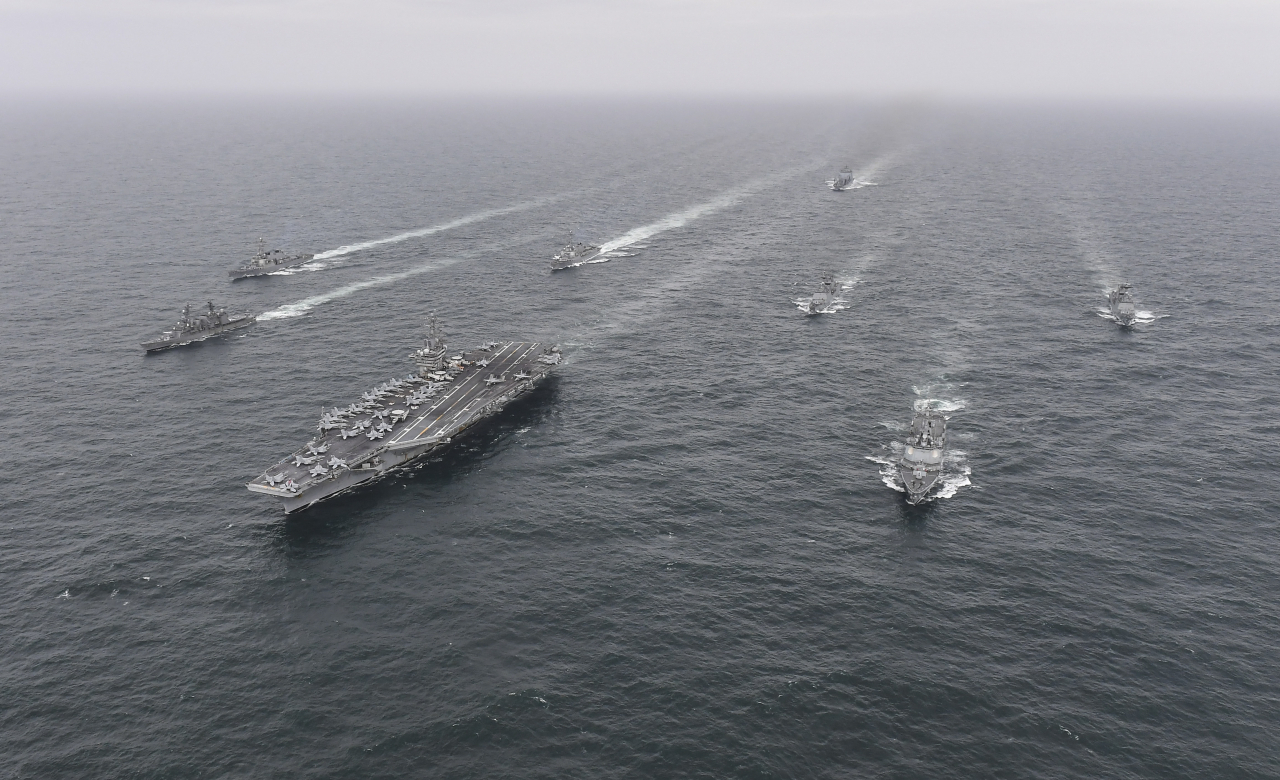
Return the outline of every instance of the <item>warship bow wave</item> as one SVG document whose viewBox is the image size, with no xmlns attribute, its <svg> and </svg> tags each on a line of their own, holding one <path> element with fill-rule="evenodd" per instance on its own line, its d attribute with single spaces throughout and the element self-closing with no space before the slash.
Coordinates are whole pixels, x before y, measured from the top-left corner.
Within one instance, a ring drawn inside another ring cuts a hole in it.
<svg viewBox="0 0 1280 780">
<path fill-rule="evenodd" d="M 899 475 L 906 491 L 908 503 L 913 505 L 924 501 L 928 493 L 938 482 L 941 475 L 946 434 L 946 419 L 940 412 L 930 409 L 924 409 L 915 415 L 902 457 L 898 466 Z"/>
<path fill-rule="evenodd" d="M 846 165 L 839 173 L 836 179 L 829 181 L 828 184 L 833 191 L 843 191 L 848 189 L 852 186 L 854 179 L 852 170 Z"/>
<path fill-rule="evenodd" d="M 1122 282 L 1117 289 L 1108 292 L 1108 300 L 1110 311 L 1116 322 L 1123 326 L 1131 326 L 1137 321 L 1137 314 L 1130 284 Z"/>
<path fill-rule="evenodd" d="M 797 302 L 798 307 L 807 315 L 814 315 L 822 313 L 829 313 L 835 310 L 836 304 L 840 303 L 839 295 L 840 289 L 834 278 L 833 274 L 828 273 L 823 275 L 821 288 L 819 292 L 812 294 L 810 298 L 802 299 Z"/>
<path fill-rule="evenodd" d="M 404 379 L 392 379 L 364 393 L 359 400 L 342 409 L 336 407 L 323 413 L 317 426 L 318 434 L 306 445 L 247 484 L 248 490 L 281 498 L 287 514 L 371 482 L 396 469 L 447 448 L 455 438 L 535 388 L 561 361 L 560 347 L 527 342 L 495 342 L 446 358 L 446 344 L 433 316 L 424 347 L 412 353 L 419 373 Z"/>
<path fill-rule="evenodd" d="M 141 342 L 144 350 L 151 352 L 194 343 L 222 333 L 246 327 L 256 322 L 256 315 L 240 314 L 229 314 L 224 307 L 217 307 L 210 301 L 204 314 L 193 316 L 189 302 L 184 308 L 181 317 L 172 330 L 166 331 L 153 341 Z"/>
<path fill-rule="evenodd" d="M 560 270 L 577 266 L 587 262 L 599 256 L 602 252 L 601 247 L 580 242 L 574 242 L 571 232 L 569 243 L 557 254 L 553 256 L 551 266 L 552 270 Z"/>
<path fill-rule="evenodd" d="M 228 271 L 233 280 L 248 277 L 262 275 L 297 266 L 305 263 L 314 259 L 314 254 L 306 254 L 288 255 L 280 249 L 265 251 L 265 240 L 260 237 L 258 251 L 246 265 Z"/>
</svg>

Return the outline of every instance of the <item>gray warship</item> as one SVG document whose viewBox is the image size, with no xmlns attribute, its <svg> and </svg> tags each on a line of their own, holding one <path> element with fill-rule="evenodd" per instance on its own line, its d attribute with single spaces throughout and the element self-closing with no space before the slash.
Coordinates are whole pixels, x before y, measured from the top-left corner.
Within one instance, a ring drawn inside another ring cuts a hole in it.
<svg viewBox="0 0 1280 780">
<path fill-rule="evenodd" d="M 854 181 L 852 170 L 846 165 L 839 173 L 836 179 L 829 181 L 828 184 L 833 191 L 844 191 L 850 188 Z"/>
<path fill-rule="evenodd" d="M 580 242 L 574 242 L 572 232 L 569 243 L 557 254 L 553 256 L 551 266 L 552 270 L 561 270 L 577 266 L 587 262 L 599 256 L 602 252 L 601 247 Z"/>
<path fill-rule="evenodd" d="M 907 503 L 914 505 L 922 502 L 937 483 L 941 475 L 946 435 L 946 418 L 939 412 L 926 408 L 915 415 L 902 457 L 898 466 L 898 472 L 907 494 Z"/>
<path fill-rule="evenodd" d="M 1116 322 L 1125 327 L 1131 326 L 1136 322 L 1137 316 L 1131 285 L 1127 283 L 1121 283 L 1117 289 L 1108 292 L 1108 300 L 1110 311 Z"/>
<path fill-rule="evenodd" d="M 154 340 L 142 342 L 142 347 L 148 352 L 156 351 L 189 344 L 200 341 L 219 334 L 247 327 L 256 321 L 256 315 L 242 314 L 229 314 L 224 307 L 216 307 L 210 300 L 206 313 L 193 316 L 189 302 L 184 308 L 181 317 L 172 330 L 166 331 Z"/>
<path fill-rule="evenodd" d="M 250 491 L 281 498 L 286 514 L 304 509 L 322 500 L 355 489 L 423 457 L 440 452 L 481 421 L 500 412 L 508 404 L 533 390 L 561 361 L 560 347 L 528 342 L 495 342 L 449 356 L 439 327 L 433 315 L 423 347 L 412 354 L 419 372 L 404 379 L 391 379 L 362 394 L 359 400 L 342 409 L 336 407 L 323 412 L 311 441 L 246 485 Z"/>
<path fill-rule="evenodd" d="M 802 299 L 798 302 L 799 308 L 808 316 L 824 313 L 830 313 L 835 305 L 840 302 L 839 297 L 839 287 L 831 273 L 825 273 L 822 278 L 821 288 L 819 292 L 812 294 L 810 298 Z"/>
<path fill-rule="evenodd" d="M 287 255 L 284 251 L 277 249 L 266 251 L 265 246 L 265 240 L 260 237 L 258 251 L 247 264 L 229 271 L 232 280 L 266 274 L 300 265 L 314 259 L 314 254 L 307 254 Z"/>
</svg>

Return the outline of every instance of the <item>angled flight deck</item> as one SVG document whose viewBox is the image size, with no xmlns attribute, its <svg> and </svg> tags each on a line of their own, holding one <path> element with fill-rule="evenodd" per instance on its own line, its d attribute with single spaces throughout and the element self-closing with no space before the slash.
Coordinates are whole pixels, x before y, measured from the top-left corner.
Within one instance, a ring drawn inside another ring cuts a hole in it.
<svg viewBox="0 0 1280 780">
<path fill-rule="evenodd" d="M 488 351 L 478 351 L 462 355 L 463 369 L 454 379 L 448 392 L 431 405 L 420 407 L 421 414 L 409 415 L 410 422 L 389 438 L 387 449 L 396 451 L 410 449 L 449 438 L 470 425 L 479 417 L 486 417 L 497 410 L 485 411 L 495 404 L 505 405 L 510 399 L 506 398 L 512 388 L 533 381 L 537 365 L 547 366 L 537 359 L 546 352 L 540 343 L 512 342 L 491 346 Z"/>
</svg>

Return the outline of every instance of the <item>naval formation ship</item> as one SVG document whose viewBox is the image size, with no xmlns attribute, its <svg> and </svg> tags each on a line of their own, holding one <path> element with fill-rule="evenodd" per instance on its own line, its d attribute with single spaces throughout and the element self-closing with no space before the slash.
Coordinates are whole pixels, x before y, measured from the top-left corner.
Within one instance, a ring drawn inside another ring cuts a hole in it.
<svg viewBox="0 0 1280 780">
<path fill-rule="evenodd" d="M 404 379 L 392 379 L 364 393 L 359 400 L 342 409 L 336 407 L 323 413 L 311 441 L 246 485 L 248 490 L 281 498 L 286 513 L 303 509 L 315 503 L 373 481 L 391 471 L 446 448 L 456 438 L 536 387 L 561 361 L 560 347 L 527 342 L 493 342 L 446 358 L 447 349 L 436 320 L 432 316 L 424 347 L 412 353 L 419 373 Z"/>
<path fill-rule="evenodd" d="M 937 483 L 941 476 L 946 434 L 945 417 L 939 412 L 926 408 L 915 415 L 902 457 L 898 466 L 898 472 L 907 494 L 907 503 L 914 505 L 922 502 Z"/>
<path fill-rule="evenodd" d="M 552 270 L 560 270 L 577 266 L 587 262 L 599 256 L 603 252 L 601 247 L 580 242 L 574 242 L 572 232 L 569 243 L 557 254 L 553 256 L 551 266 Z"/>
<path fill-rule="evenodd" d="M 823 274 L 821 290 L 807 299 L 801 299 L 798 303 L 799 308 L 807 315 L 813 315 L 832 312 L 836 304 L 840 302 L 839 295 L 839 286 L 836 282 L 832 273 Z"/>
<path fill-rule="evenodd" d="M 1116 322 L 1125 327 L 1133 325 L 1137 319 L 1135 304 L 1132 294 L 1132 286 L 1127 283 L 1121 283 L 1117 289 L 1108 292 L 1108 299 L 1110 311 Z"/>
<path fill-rule="evenodd" d="M 206 313 L 193 316 L 190 303 L 184 307 L 181 318 L 177 322 L 172 330 L 166 331 L 153 340 L 142 343 L 142 347 L 148 352 L 157 351 L 201 341 L 215 335 L 246 327 L 256 322 L 256 315 L 242 314 L 229 314 L 225 307 L 216 307 L 210 300 Z"/>
<path fill-rule="evenodd" d="M 315 254 L 306 254 L 288 255 L 280 249 L 265 250 L 265 240 L 260 237 L 258 251 L 247 264 L 229 271 L 232 280 L 266 274 L 300 265 L 313 259 Z"/>
</svg>

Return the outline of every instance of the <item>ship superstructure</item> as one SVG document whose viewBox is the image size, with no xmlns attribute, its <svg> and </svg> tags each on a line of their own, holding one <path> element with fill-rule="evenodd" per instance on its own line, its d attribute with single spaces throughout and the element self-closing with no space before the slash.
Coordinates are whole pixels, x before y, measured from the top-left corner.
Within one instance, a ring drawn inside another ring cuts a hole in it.
<svg viewBox="0 0 1280 780">
<path fill-rule="evenodd" d="M 151 352 L 194 343 L 222 333 L 246 327 L 256 322 L 256 315 L 242 314 L 230 314 L 225 307 L 217 307 L 210 301 L 205 312 L 194 315 L 190 303 L 184 307 L 181 317 L 172 328 L 151 341 L 141 342 L 144 350 Z"/>
<path fill-rule="evenodd" d="M 1108 292 L 1108 300 L 1110 312 L 1116 322 L 1123 326 L 1131 326 L 1136 322 L 1137 316 L 1135 304 L 1132 294 L 1132 286 L 1127 283 L 1121 283 L 1117 289 Z"/>
<path fill-rule="evenodd" d="M 832 273 L 823 274 L 820 290 L 806 299 L 802 299 L 796 303 L 806 315 L 813 315 L 832 312 L 840 301 L 839 297 L 840 289 Z"/>
<path fill-rule="evenodd" d="M 908 503 L 913 505 L 924 501 L 930 491 L 935 487 L 941 476 L 946 436 L 946 419 L 940 412 L 927 408 L 915 414 L 898 468 L 899 476 L 906 491 Z"/>
<path fill-rule="evenodd" d="M 854 183 L 853 171 L 847 166 L 844 166 L 835 179 L 828 182 L 830 188 L 834 191 L 843 191 L 849 189 Z"/>
<path fill-rule="evenodd" d="M 305 445 L 246 485 L 250 491 L 279 497 L 288 513 L 376 480 L 389 472 L 444 449 L 479 422 L 500 412 L 506 405 L 533 390 L 562 361 L 560 347 L 533 342 L 495 342 L 449 356 L 442 332 L 433 316 L 423 347 L 412 354 L 419 372 L 403 379 L 391 379 L 362 394 L 360 399 L 343 408 L 335 407 L 322 413 L 315 436 Z"/>
<path fill-rule="evenodd" d="M 603 252 L 601 247 L 581 242 L 575 242 L 571 232 L 569 243 L 557 254 L 553 256 L 551 266 L 552 270 L 560 270 L 577 266 L 595 259 Z"/>
<path fill-rule="evenodd" d="M 269 251 L 265 249 L 265 239 L 260 238 L 257 252 L 248 263 L 240 267 L 228 271 L 233 280 L 248 277 L 262 275 L 301 265 L 315 258 L 313 254 L 304 254 L 288 255 L 283 250 L 275 249 Z"/>
</svg>

